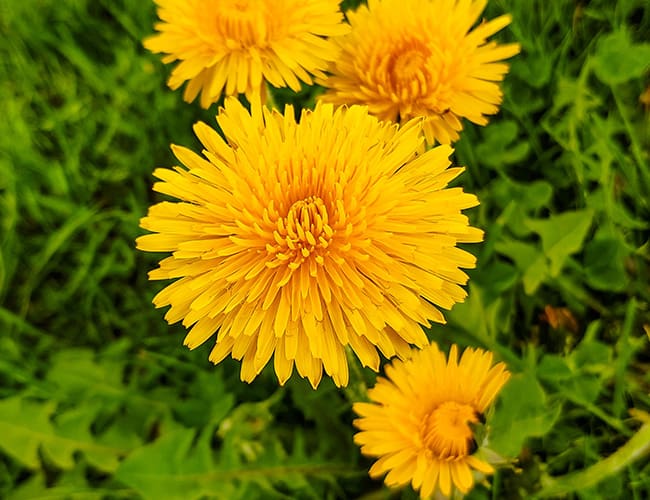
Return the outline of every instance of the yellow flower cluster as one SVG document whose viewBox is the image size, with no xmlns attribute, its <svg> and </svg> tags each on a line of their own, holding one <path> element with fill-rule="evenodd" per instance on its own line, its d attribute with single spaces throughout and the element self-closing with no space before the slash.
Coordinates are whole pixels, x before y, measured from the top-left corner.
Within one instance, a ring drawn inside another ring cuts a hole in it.
<svg viewBox="0 0 650 500">
<path fill-rule="evenodd" d="M 167 83 L 174 90 L 185 84 L 184 98 L 207 107 L 225 97 L 217 118 L 221 134 L 202 122 L 193 129 L 203 146 L 201 155 L 181 146 L 171 146 L 181 166 L 156 169 L 154 190 L 174 199 L 152 205 L 140 225 L 150 232 L 136 239 L 139 250 L 170 253 L 150 275 L 151 279 L 174 280 L 154 297 L 156 307 L 170 306 L 164 318 L 189 328 L 184 343 L 192 349 L 213 338 L 210 360 L 216 364 L 228 356 L 241 361 L 241 379 L 250 382 L 272 361 L 280 385 L 286 383 L 294 369 L 317 389 L 324 372 L 339 387 L 349 384 L 348 350 L 364 365 L 378 372 L 381 355 L 395 360 L 369 394 L 372 403 L 356 403 L 358 433 L 355 439 L 364 454 L 379 458 L 369 473 L 374 477 L 385 474 L 388 486 L 411 484 L 425 499 L 436 491 L 449 496 L 453 486 L 465 493 L 474 483 L 471 468 L 488 474 L 493 468 L 475 456 L 474 427 L 509 376 L 502 362 L 492 367 L 492 354 L 468 348 L 459 360 L 454 345 L 447 360 L 421 328 L 445 321 L 442 311 L 465 299 L 466 269 L 475 267 L 475 258 L 457 244 L 480 242 L 484 233 L 471 225 L 462 211 L 478 204 L 476 197 L 448 184 L 464 170 L 449 161 L 464 118 L 483 126 L 503 98 L 499 85 L 509 67 L 501 61 L 518 53 L 517 44 L 499 45 L 486 39 L 510 23 L 509 15 L 476 24 L 487 3 L 483 0 L 371 0 L 344 19 L 336 0 L 155 0 L 158 5 L 157 33 L 144 41 L 146 49 L 164 54 L 163 62 L 177 62 Z M 264 106 L 267 84 L 299 91 L 302 84 L 321 83 L 326 89 L 313 110 L 302 110 L 298 121 L 290 105 L 282 112 Z M 241 94 L 249 100 L 250 110 L 235 98 Z"/>
</svg>

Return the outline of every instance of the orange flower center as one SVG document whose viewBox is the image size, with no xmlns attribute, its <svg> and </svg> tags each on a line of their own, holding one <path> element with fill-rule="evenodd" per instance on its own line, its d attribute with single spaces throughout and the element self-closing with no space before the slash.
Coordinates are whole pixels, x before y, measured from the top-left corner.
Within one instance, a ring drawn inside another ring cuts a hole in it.
<svg viewBox="0 0 650 500">
<path fill-rule="evenodd" d="M 365 63 L 360 65 L 361 78 L 369 88 L 375 88 L 378 93 L 399 106 L 400 120 L 426 114 L 426 110 L 443 113 L 449 109 L 454 90 L 455 81 L 463 68 L 453 61 L 458 57 L 452 53 L 454 49 L 443 44 L 438 45 L 406 35 L 391 41 L 391 45 L 380 44 L 372 49 L 373 57 L 364 59 Z"/>
<path fill-rule="evenodd" d="M 431 76 L 427 70 L 427 63 L 430 53 L 426 46 L 417 40 L 403 40 L 390 49 L 387 55 L 386 66 L 386 80 L 394 101 L 402 102 L 414 100 L 426 94 Z"/>
<path fill-rule="evenodd" d="M 277 218 L 277 228 L 273 234 L 276 244 L 267 246 L 267 250 L 281 261 L 288 261 L 289 268 L 294 269 L 298 268 L 302 262 L 319 249 L 326 249 L 330 244 L 334 231 L 330 225 L 327 209 L 322 199 L 316 196 L 310 196 L 302 200 L 297 201 L 291 205 L 286 216 Z M 321 265 L 324 261 L 322 255 L 315 255 L 315 260 Z"/>
<path fill-rule="evenodd" d="M 471 448 L 474 444 L 474 434 L 470 425 L 479 421 L 476 411 L 473 406 L 450 401 L 442 404 L 429 414 L 426 420 L 423 431 L 423 442 L 436 458 L 447 460 L 451 460 L 464 457 L 474 452 Z"/>
<path fill-rule="evenodd" d="M 391 73 L 392 80 L 396 86 L 401 86 L 408 85 L 409 82 L 414 79 L 420 80 L 425 76 L 423 72 L 428 54 L 423 46 L 414 45 L 393 55 Z"/>
</svg>

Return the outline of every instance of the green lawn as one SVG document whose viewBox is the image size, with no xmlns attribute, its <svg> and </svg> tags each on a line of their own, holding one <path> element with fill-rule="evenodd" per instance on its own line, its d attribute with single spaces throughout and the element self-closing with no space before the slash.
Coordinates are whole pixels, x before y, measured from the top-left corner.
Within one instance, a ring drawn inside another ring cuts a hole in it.
<svg viewBox="0 0 650 500">
<path fill-rule="evenodd" d="M 359 380 L 345 391 L 324 380 L 317 391 L 296 375 L 281 389 L 270 366 L 250 385 L 239 381 L 239 364 L 229 358 L 215 367 L 207 360 L 211 342 L 191 352 L 182 346 L 184 327 L 168 325 L 150 301 L 163 284 L 146 280 L 161 256 L 135 251 L 139 219 L 159 197 L 151 191 L 153 168 L 177 164 L 168 146 L 171 142 L 198 149 L 191 125 L 200 119 L 214 125 L 217 106 L 205 111 L 165 87 L 170 68 L 142 47 L 142 39 L 153 32 L 155 5 L 147 0 L 0 0 L 0 499 L 76 498 L 229 499 L 281 498 L 346 499 L 417 498 L 411 490 L 390 492 L 366 475 L 371 461 L 361 456 L 353 441 L 351 402 L 360 394 Z M 492 479 L 466 496 L 472 499 L 560 498 L 641 500 L 650 496 L 650 6 L 646 0 L 491 0 L 486 18 L 510 11 L 515 20 L 494 39 L 522 44 L 505 82 L 503 110 L 484 128 L 466 125 L 453 160 L 468 169 L 455 183 L 478 195 L 482 205 L 468 212 L 473 225 L 486 230 L 485 243 L 467 246 L 479 259 L 471 274 L 468 300 L 447 314 L 448 324 L 433 327 L 429 336 L 445 348 L 452 342 L 488 348 L 514 372 L 490 418 L 490 449 L 506 461 Z M 276 103 L 310 104 L 313 88 L 296 95 L 287 90 L 275 91 Z M 369 371 L 362 375 L 371 386 L 375 375 Z"/>
</svg>

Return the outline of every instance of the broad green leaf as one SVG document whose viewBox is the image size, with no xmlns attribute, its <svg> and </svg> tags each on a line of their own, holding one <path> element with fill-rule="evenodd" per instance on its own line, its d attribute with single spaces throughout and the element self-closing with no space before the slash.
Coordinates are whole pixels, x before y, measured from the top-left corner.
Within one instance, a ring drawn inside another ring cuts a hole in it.
<svg viewBox="0 0 650 500">
<path fill-rule="evenodd" d="M 465 331 L 469 333 L 475 338 L 490 337 L 489 326 L 485 320 L 485 306 L 478 286 L 470 281 L 469 286 L 468 296 L 463 303 L 456 304 L 448 314 L 447 312 L 447 318 L 450 323 L 456 324 Z"/>
<path fill-rule="evenodd" d="M 476 152 L 478 157 L 483 164 L 499 169 L 504 165 L 521 162 L 525 159 L 529 152 L 530 147 L 529 143 L 522 141 L 514 142 L 520 133 L 518 125 L 513 121 L 505 120 L 507 121 L 498 122 L 485 129 L 483 133 L 484 137 L 484 142 L 480 143 L 476 148 Z"/>
<path fill-rule="evenodd" d="M 43 471 L 38 471 L 25 481 L 8 496 L 7 500 L 100 500 L 133 498 L 133 491 L 125 492 L 121 486 L 112 482 L 104 487 L 100 487 L 89 477 L 87 465 L 82 463 L 78 465 L 73 469 L 56 475 L 56 481 L 53 481 L 51 474 L 46 475 Z"/>
<path fill-rule="evenodd" d="M 545 97 L 531 87 L 524 85 L 513 85 L 510 89 L 510 104 L 515 111 L 517 115 L 528 115 L 536 112 L 540 110 L 545 109 L 547 105 Z M 514 71 L 514 62 L 513 64 L 513 73 Z"/>
<path fill-rule="evenodd" d="M 26 466 L 33 469 L 40 467 L 39 451 L 58 468 L 71 470 L 76 464 L 74 453 L 81 450 L 92 464 L 102 470 L 110 472 L 116 468 L 119 458 L 128 452 L 128 448 L 117 446 L 107 436 L 101 443 L 89 430 L 97 410 L 91 406 L 79 406 L 59 415 L 52 422 L 51 417 L 57 405 L 51 401 L 45 403 L 29 400 L 18 396 L 0 401 L 0 437 L 0 448 Z"/>
<path fill-rule="evenodd" d="M 8 497 L 8 500 L 32 500 L 40 498 L 38 497 L 43 497 L 49 493 L 46 481 L 45 474 L 41 471 L 36 471 L 33 475 L 24 481 L 17 487 L 13 489 Z"/>
<path fill-rule="evenodd" d="M 79 443 L 75 446 L 84 452 L 84 455 L 88 462 L 101 471 L 112 472 L 116 469 L 121 458 L 140 444 L 141 439 L 136 436 L 133 430 L 123 424 L 124 420 L 118 418 L 110 428 L 98 436 L 91 433 L 91 427 L 96 417 L 97 409 L 85 404 L 58 415 L 55 420 L 55 430 L 58 436 Z M 65 456 L 61 456 L 62 450 L 49 445 L 44 445 L 44 451 L 48 456 L 53 457 L 55 463 L 60 463 L 65 460 Z"/>
<path fill-rule="evenodd" d="M 72 469 L 76 464 L 74 453 L 81 450 L 92 464 L 102 470 L 111 471 L 116 468 L 119 458 L 128 452 L 128 448 L 117 446 L 107 436 L 101 443 L 89 430 L 96 413 L 96 408 L 92 406 L 80 406 L 58 415 L 53 422 L 51 418 L 57 403 L 32 401 L 19 396 L 0 401 L 0 448 L 26 466 L 33 469 L 40 467 L 39 451 L 59 469 Z"/>
<path fill-rule="evenodd" d="M 180 429 L 165 434 L 154 442 L 135 451 L 122 462 L 115 475 L 118 480 L 133 488 L 145 499 L 177 499 L 190 500 L 205 497 L 224 499 L 242 498 L 238 491 L 253 484 L 266 492 L 260 496 L 260 491 L 251 490 L 246 498 L 272 498 L 281 496 L 274 493 L 273 484 L 297 485 L 306 484 L 302 478 L 308 478 L 309 482 L 316 478 L 324 478 L 357 474 L 348 464 L 329 463 L 317 458 L 305 458 L 303 450 L 297 449 L 296 458 L 288 457 L 277 441 L 272 441 L 261 450 L 262 454 L 256 454 L 257 461 L 237 463 L 237 457 L 229 453 L 222 453 L 217 461 L 213 458 L 214 452 L 211 447 L 212 433 L 205 432 L 195 440 L 196 431 L 189 429 Z"/>
<path fill-rule="evenodd" d="M 124 362 L 107 361 L 103 363 L 97 362 L 95 353 L 88 349 L 67 349 L 55 353 L 51 362 L 51 367 L 47 375 L 47 379 L 60 388 L 63 393 L 72 398 L 78 398 L 86 396 L 99 399 L 122 400 L 124 396 L 122 377 Z"/>
<path fill-rule="evenodd" d="M 516 74 L 530 85 L 537 89 L 541 88 L 549 82 L 553 69 L 553 55 L 548 51 L 541 48 L 534 52 L 527 53 L 526 57 L 518 58 L 512 63 L 512 73 Z"/>
<path fill-rule="evenodd" d="M 602 82 L 611 85 L 619 84 L 641 76 L 650 68 L 650 43 L 634 43 L 630 38 L 629 32 L 623 28 L 619 30 L 600 37 L 597 43 L 596 51 L 592 60 L 595 73 Z"/>
<path fill-rule="evenodd" d="M 114 498 L 111 494 L 112 490 L 106 490 L 99 488 L 95 485 L 91 485 L 86 477 L 86 466 L 80 465 L 74 469 L 69 471 L 65 471 L 57 476 L 55 484 L 52 484 L 52 479 L 47 477 L 43 471 L 38 471 L 31 477 L 19 485 L 10 495 L 7 500 L 66 500 L 71 499 L 78 500 L 101 500 L 107 498 Z"/>
<path fill-rule="evenodd" d="M 593 412 L 596 400 L 603 388 L 605 381 L 612 376 L 614 368 L 612 364 L 612 347 L 594 339 L 589 332 L 577 347 L 565 359 L 555 355 L 547 355 L 543 357 L 537 368 L 537 372 L 542 379 L 552 383 L 559 394 L 563 395 L 568 399 L 587 408 Z"/>
<path fill-rule="evenodd" d="M 568 257 L 582 249 L 583 242 L 591 226 L 594 211 L 588 209 L 552 215 L 547 219 L 528 219 L 527 224 L 532 230 L 540 235 L 544 252 L 550 263 L 549 269 L 551 276 L 555 277 L 559 275 Z"/>
<path fill-rule="evenodd" d="M 556 355 L 551 354 L 543 356 L 537 367 L 537 374 L 540 379 L 558 382 L 559 381 L 565 381 L 573 376 L 573 372 L 563 357 Z"/>
<path fill-rule="evenodd" d="M 612 358 L 612 347 L 604 343 L 594 339 L 584 339 L 571 354 L 571 359 L 574 364 L 574 366 L 584 371 L 591 371 L 597 373 L 604 374 L 603 370 L 610 366 Z"/>
<path fill-rule="evenodd" d="M 175 415 L 180 417 L 181 422 L 190 427 L 200 427 L 220 423 L 234 407 L 234 396 L 227 392 L 220 373 L 202 371 L 197 373 L 189 391 L 192 397 L 172 402 Z"/>
<path fill-rule="evenodd" d="M 560 393 L 572 396 L 568 399 L 572 399 L 586 403 L 594 403 L 603 388 L 603 383 L 600 378 L 594 375 L 581 375 L 577 374 L 565 381 L 564 381 L 558 389 Z"/>
<path fill-rule="evenodd" d="M 535 377 L 530 372 L 513 376 L 502 391 L 490 425 L 492 429 L 489 447 L 504 457 L 514 457 L 519 453 L 526 440 L 530 437 L 540 437 L 546 434 L 552 427 L 560 414 L 561 406 L 559 402 L 549 402 L 544 391 Z"/>
<path fill-rule="evenodd" d="M 553 192 L 553 187 L 547 181 L 541 180 L 526 183 L 522 183 L 506 178 L 502 178 L 492 184 L 490 192 L 497 200 L 501 206 L 505 207 L 509 203 L 514 200 L 523 210 L 527 212 L 548 206 Z"/>
<path fill-rule="evenodd" d="M 497 295 L 513 287 L 516 283 L 518 274 L 516 268 L 508 263 L 497 260 L 487 265 L 479 268 L 474 280 L 482 285 L 482 287 Z"/>
<path fill-rule="evenodd" d="M 474 339 L 495 338 L 498 333 L 508 331 L 511 320 L 509 304 L 508 300 L 500 294 L 485 288 L 474 282 L 470 282 L 467 299 L 462 303 L 456 305 L 446 315 L 450 324 L 464 331 Z"/>
<path fill-rule="evenodd" d="M 191 429 L 181 429 L 164 435 L 151 444 L 134 451 L 123 461 L 114 476 L 129 486 L 134 488 L 145 498 L 189 499 L 198 498 L 203 494 L 207 494 L 211 485 L 214 494 L 218 496 L 220 489 L 219 481 L 215 479 L 218 475 L 210 455 L 210 450 L 205 440 L 200 441 L 193 449 L 192 445 L 196 432 Z"/>
<path fill-rule="evenodd" d="M 627 252 L 625 248 L 618 239 L 608 238 L 599 238 L 588 242 L 585 248 L 584 268 L 586 281 L 593 288 L 606 291 L 620 291 L 624 289 L 628 281 L 627 275 L 624 262 Z"/>
<path fill-rule="evenodd" d="M 541 180 L 528 183 L 522 183 L 503 177 L 491 183 L 488 193 L 504 209 L 499 219 L 506 225 L 509 232 L 518 238 L 524 238 L 532 232 L 526 223 L 528 217 L 533 215 L 542 208 L 548 206 L 552 196 L 553 188 L 548 182 Z"/>
<path fill-rule="evenodd" d="M 549 273 L 548 267 L 545 256 L 538 248 L 533 245 L 514 240 L 507 240 L 497 243 L 496 250 L 503 255 L 509 257 L 514 261 L 516 266 L 522 274 L 522 280 L 526 294 L 530 295 L 534 293 L 540 285 L 547 277 Z"/>
<path fill-rule="evenodd" d="M 52 440 L 56 442 L 57 438 L 53 434 L 53 429 L 50 418 L 56 407 L 56 403 L 52 401 L 46 403 L 42 403 L 26 400 L 19 396 L 0 400 L 0 448 L 19 462 L 30 469 L 36 469 L 40 467 L 39 449 L 43 441 Z M 64 466 L 73 463 L 72 454 L 75 447 L 70 447 L 68 443 L 63 443 L 61 447 L 64 459 L 60 465 Z"/>
<path fill-rule="evenodd" d="M 609 202 L 609 196 L 603 188 L 598 188 L 587 195 L 587 205 L 596 211 L 607 211 L 609 206 L 611 210 L 610 215 L 614 223 L 629 229 L 646 229 L 650 226 L 650 222 L 633 217 L 623 203 L 616 203 L 612 205 Z"/>
</svg>

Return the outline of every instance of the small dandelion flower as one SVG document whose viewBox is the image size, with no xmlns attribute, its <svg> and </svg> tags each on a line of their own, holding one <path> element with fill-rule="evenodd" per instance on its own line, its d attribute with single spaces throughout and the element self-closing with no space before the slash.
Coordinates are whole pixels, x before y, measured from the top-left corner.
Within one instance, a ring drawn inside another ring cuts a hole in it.
<svg viewBox="0 0 650 500">
<path fill-rule="evenodd" d="M 426 116 L 424 130 L 428 144 L 440 143 L 447 144 L 458 139 L 462 126 L 461 119 L 465 118 L 476 124 L 485 125 L 488 120 L 486 115 L 496 114 L 503 97 L 499 84 L 508 70 L 508 65 L 500 61 L 519 53 L 519 44 L 500 45 L 486 40 L 511 22 L 511 16 L 504 15 L 472 28 L 486 6 L 487 0 L 369 0 L 368 5 L 347 14 L 352 29 L 350 33 L 333 39 L 342 49 L 341 55 L 330 68 L 331 76 L 321 83 L 329 89 L 322 97 L 323 101 L 338 104 L 368 104 L 371 113 L 383 120 L 402 121 L 417 116 Z"/>
<path fill-rule="evenodd" d="M 218 100 L 224 91 L 226 95 L 245 94 L 250 100 L 256 95 L 263 97 L 261 88 L 265 80 L 277 87 L 289 86 L 294 91 L 300 90 L 300 81 L 312 85 L 312 76 L 323 77 L 328 63 L 336 58 L 337 48 L 326 37 L 344 34 L 349 28 L 343 21 L 337 0 L 155 0 L 158 5 L 158 15 L 161 21 L 155 25 L 158 32 L 144 41 L 145 47 L 153 52 L 165 54 L 162 62 L 169 63 L 179 61 L 171 73 L 168 84 L 174 91 L 187 81 L 183 98 L 191 103 L 201 91 L 200 105 L 206 108 Z"/>
<path fill-rule="evenodd" d="M 476 259 L 455 244 L 481 241 L 483 232 L 470 226 L 462 210 L 479 204 L 475 196 L 445 186 L 464 169 L 449 167 L 450 146 L 443 146 L 424 152 L 419 119 L 400 126 L 380 122 L 361 106 L 333 108 L 330 104 L 319 104 L 314 111 L 303 110 L 299 124 L 290 105 L 283 114 L 260 107 L 251 115 L 235 98 L 228 98 L 217 119 L 227 141 L 202 122 L 194 128 L 205 149 L 202 157 L 185 148 L 173 146 L 174 154 L 187 168 L 157 169 L 155 190 L 181 200 L 154 204 L 140 225 L 153 233 L 138 238 L 137 247 L 146 251 L 173 253 L 149 274 L 152 279 L 177 279 L 154 298 L 156 307 L 171 306 L 165 317 L 171 323 L 182 320 L 190 330 L 184 342 L 192 349 L 217 334 L 210 358 L 216 364 L 228 355 L 242 361 L 241 379 L 251 382 L 274 354 L 274 367 L 281 385 L 290 377 L 293 367 L 316 388 L 325 370 L 339 387 L 348 384 L 348 367 L 345 349 L 348 345 L 365 365 L 378 370 L 380 350 L 386 357 L 410 355 L 410 345 L 423 346 L 429 343 L 420 325 L 445 321 L 440 310 L 464 299 L 467 276 L 460 268 L 473 268 Z"/>
<path fill-rule="evenodd" d="M 474 453 L 477 448 L 473 427 L 481 422 L 484 413 L 510 376 L 503 362 L 492 366 L 492 353 L 478 349 L 466 348 L 459 361 L 457 345 L 452 345 L 448 361 L 434 343 L 420 351 L 414 351 L 412 358 L 406 361 L 397 360 L 386 367 L 387 378 L 379 377 L 376 386 L 367 392 L 372 403 L 354 403 L 354 411 L 361 417 L 353 422 L 360 431 L 354 438 L 364 454 L 379 458 L 370 469 L 371 477 L 376 478 L 386 473 L 385 482 L 389 487 L 399 487 L 411 483 L 413 488 L 420 491 L 421 499 L 427 499 L 438 489 L 444 496 L 450 496 L 453 486 L 463 493 L 469 492 L 474 483 L 472 469 L 487 474 L 494 472 L 492 466 L 476 457 Z"/>
</svg>

